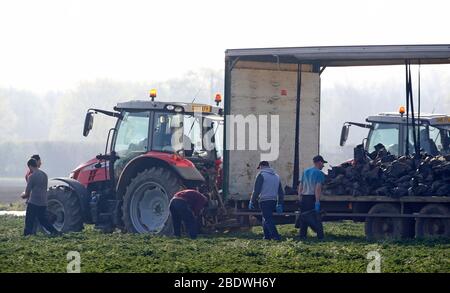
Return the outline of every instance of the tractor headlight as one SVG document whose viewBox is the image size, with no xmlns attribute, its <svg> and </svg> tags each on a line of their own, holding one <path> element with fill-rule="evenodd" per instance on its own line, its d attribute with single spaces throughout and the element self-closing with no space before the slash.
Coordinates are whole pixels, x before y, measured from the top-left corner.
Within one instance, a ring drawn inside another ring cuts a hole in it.
<svg viewBox="0 0 450 293">
<path fill-rule="evenodd" d="M 167 105 L 166 108 L 167 110 L 172 111 L 176 108 L 175 107 L 174 105 Z"/>
<path fill-rule="evenodd" d="M 184 109 L 182 108 L 184 107 L 178 106 L 174 108 L 174 111 L 178 113 L 183 112 Z"/>
</svg>

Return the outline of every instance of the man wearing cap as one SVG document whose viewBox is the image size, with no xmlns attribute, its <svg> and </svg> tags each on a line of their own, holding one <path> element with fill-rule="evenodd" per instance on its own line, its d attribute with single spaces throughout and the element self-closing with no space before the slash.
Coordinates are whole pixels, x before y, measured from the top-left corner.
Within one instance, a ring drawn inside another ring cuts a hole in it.
<svg viewBox="0 0 450 293">
<path fill-rule="evenodd" d="M 300 204 L 300 208 L 302 215 L 307 213 L 313 211 L 313 217 L 307 218 L 311 221 L 302 220 L 300 226 L 300 238 L 306 238 L 308 226 L 317 232 L 317 236 L 320 240 L 324 237 L 323 232 L 323 226 L 319 216 L 320 208 L 320 200 L 322 185 L 325 179 L 325 174 L 321 171 L 324 167 L 324 164 L 327 163 L 322 156 L 318 155 L 313 158 L 314 166 L 304 170 L 302 178 L 299 184 L 298 191 Z"/>
<path fill-rule="evenodd" d="M 273 239 L 276 240 L 282 240 L 277 230 L 273 217 L 273 212 L 281 213 L 283 210 L 283 202 L 284 194 L 279 176 L 269 165 L 268 161 L 261 161 L 258 166 L 259 172 L 256 177 L 254 188 L 249 204 L 249 209 L 254 209 L 256 203 L 258 200 L 262 215 L 262 222 L 264 234 L 264 239 L 269 240 Z"/>
</svg>

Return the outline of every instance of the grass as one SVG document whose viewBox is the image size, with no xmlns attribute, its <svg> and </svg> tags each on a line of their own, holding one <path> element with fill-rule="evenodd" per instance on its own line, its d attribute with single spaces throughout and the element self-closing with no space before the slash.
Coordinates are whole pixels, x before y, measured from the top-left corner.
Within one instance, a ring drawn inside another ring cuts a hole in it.
<svg viewBox="0 0 450 293">
<path fill-rule="evenodd" d="M 24 217 L 0 216 L 0 272 L 65 272 L 67 264 L 66 256 L 68 252 L 74 250 L 81 253 L 81 272 L 365 272 L 369 261 L 365 258 L 369 251 L 376 250 L 381 254 L 382 259 L 381 268 L 382 272 L 450 272 L 450 241 L 444 239 L 399 241 L 395 242 L 367 242 L 364 237 L 363 225 L 351 222 L 325 223 L 326 241 L 320 242 L 312 238 L 305 241 L 294 241 L 297 231 L 292 225 L 279 226 L 279 230 L 284 238 L 282 242 L 266 241 L 262 240 L 262 228 L 256 227 L 249 231 L 203 236 L 196 240 L 126 234 L 118 232 L 111 234 L 102 234 L 88 225 L 82 233 L 70 233 L 61 237 L 51 238 L 41 235 L 29 237 L 21 237 Z"/>
<path fill-rule="evenodd" d="M 9 203 L 5 204 L 6 203 L 0 203 L 0 211 L 22 211 L 26 210 L 26 205 L 24 201 L 20 201 L 20 202 Z"/>
</svg>

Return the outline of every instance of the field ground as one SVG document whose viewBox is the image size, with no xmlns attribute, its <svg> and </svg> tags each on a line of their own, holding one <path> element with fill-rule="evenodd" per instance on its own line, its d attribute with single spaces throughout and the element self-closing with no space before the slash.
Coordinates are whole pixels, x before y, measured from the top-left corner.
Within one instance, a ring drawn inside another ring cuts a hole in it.
<svg viewBox="0 0 450 293">
<path fill-rule="evenodd" d="M 312 239 L 304 241 L 294 240 L 297 230 L 291 225 L 280 226 L 280 232 L 284 238 L 283 242 L 266 241 L 262 240 L 262 228 L 256 227 L 249 231 L 203 236 L 196 240 L 126 234 L 118 232 L 111 234 L 102 234 L 88 225 L 84 232 L 67 234 L 61 237 L 50 238 L 43 235 L 28 237 L 21 237 L 24 217 L 0 216 L 0 272 L 65 272 L 67 264 L 66 256 L 69 251 L 77 251 L 81 254 L 81 272 L 365 272 L 369 262 L 366 258 L 368 252 L 376 250 L 381 254 L 382 259 L 381 268 L 382 272 L 450 272 L 450 243 L 448 239 L 416 240 L 397 242 L 367 242 L 364 237 L 363 225 L 351 222 L 325 223 L 326 240 L 322 242 Z"/>
<path fill-rule="evenodd" d="M 3 204 L 5 203 L 0 203 L 0 211 L 24 211 L 26 210 L 26 206 L 25 201 L 20 201 L 9 203 Z"/>
<path fill-rule="evenodd" d="M 25 182 L 24 178 L 0 178 L 0 204 L 8 204 L 14 202 L 21 201 L 20 196 L 21 192 L 24 191 L 25 187 Z"/>
</svg>

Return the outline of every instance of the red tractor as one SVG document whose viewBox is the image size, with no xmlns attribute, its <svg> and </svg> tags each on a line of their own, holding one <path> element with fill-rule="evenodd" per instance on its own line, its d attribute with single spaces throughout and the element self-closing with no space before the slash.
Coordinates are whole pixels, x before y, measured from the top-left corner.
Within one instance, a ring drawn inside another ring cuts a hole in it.
<svg viewBox="0 0 450 293">
<path fill-rule="evenodd" d="M 54 225 L 59 231 L 66 232 L 83 230 L 83 224 L 93 224 L 105 232 L 110 232 L 117 228 L 127 232 L 137 233 L 172 234 L 172 227 L 169 209 L 169 202 L 174 193 L 182 189 L 196 187 L 210 199 L 208 211 L 201 220 L 205 226 L 216 223 L 224 208 L 219 192 L 222 150 L 223 116 L 221 108 L 203 104 L 174 103 L 153 101 L 157 93 L 152 90 L 150 95 L 152 100 L 132 101 L 117 104 L 113 111 L 88 109 L 85 120 L 83 133 L 86 137 L 92 128 L 95 114 L 102 114 L 115 117 L 117 121 L 115 127 L 109 130 L 106 143 L 105 154 L 101 154 L 79 166 L 71 173 L 69 178 L 54 178 L 64 184 L 49 188 L 49 213 L 54 215 Z"/>
</svg>

